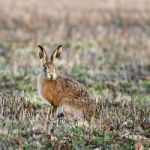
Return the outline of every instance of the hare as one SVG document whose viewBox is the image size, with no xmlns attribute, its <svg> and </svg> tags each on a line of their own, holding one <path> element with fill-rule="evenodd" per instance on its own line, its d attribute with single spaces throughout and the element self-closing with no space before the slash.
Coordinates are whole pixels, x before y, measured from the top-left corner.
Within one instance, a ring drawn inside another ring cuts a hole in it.
<svg viewBox="0 0 150 150">
<path fill-rule="evenodd" d="M 62 46 L 60 45 L 56 48 L 49 59 L 47 53 L 43 47 L 39 45 L 39 56 L 43 64 L 42 72 L 40 74 L 38 80 L 39 93 L 50 105 L 51 103 L 51 108 L 49 113 L 50 117 L 54 116 L 54 114 L 59 106 L 61 106 L 62 107 L 64 116 L 70 116 L 74 119 L 78 120 L 83 119 L 89 122 L 90 122 L 93 117 L 94 117 L 96 109 L 95 100 L 93 96 L 89 94 L 89 93 L 85 87 L 78 82 L 67 76 L 63 75 L 57 75 L 56 70 L 56 64 L 58 61 L 60 57 L 62 50 Z"/>
</svg>

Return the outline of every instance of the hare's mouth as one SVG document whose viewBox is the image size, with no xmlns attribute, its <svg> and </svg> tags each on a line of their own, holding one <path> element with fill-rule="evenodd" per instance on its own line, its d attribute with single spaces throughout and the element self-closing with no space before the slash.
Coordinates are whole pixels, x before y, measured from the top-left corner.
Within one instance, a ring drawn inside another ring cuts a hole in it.
<svg viewBox="0 0 150 150">
<path fill-rule="evenodd" d="M 55 80 L 56 79 L 56 75 L 47 74 L 47 78 L 50 80 Z"/>
</svg>

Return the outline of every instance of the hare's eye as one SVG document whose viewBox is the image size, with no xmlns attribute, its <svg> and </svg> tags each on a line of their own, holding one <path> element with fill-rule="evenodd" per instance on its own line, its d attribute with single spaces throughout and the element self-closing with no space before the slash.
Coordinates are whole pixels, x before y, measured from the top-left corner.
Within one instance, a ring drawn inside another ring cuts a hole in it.
<svg viewBox="0 0 150 150">
<path fill-rule="evenodd" d="M 44 64 L 43 66 L 46 71 L 47 67 L 46 64 L 45 66 Z"/>
</svg>

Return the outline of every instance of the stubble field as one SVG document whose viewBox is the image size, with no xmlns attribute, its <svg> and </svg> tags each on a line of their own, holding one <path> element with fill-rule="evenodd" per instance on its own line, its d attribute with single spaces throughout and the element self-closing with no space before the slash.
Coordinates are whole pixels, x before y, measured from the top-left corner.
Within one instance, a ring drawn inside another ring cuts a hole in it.
<svg viewBox="0 0 150 150">
<path fill-rule="evenodd" d="M 146 149 L 150 149 L 150 41 L 150 25 L 148 12 L 150 7 L 148 1 L 143 1 L 142 5 L 124 5 L 127 7 L 122 7 L 124 3 L 112 3 L 108 0 L 107 3 L 89 0 L 85 6 L 82 1 L 70 2 L 66 0 L 62 0 L 58 3 L 52 0 L 37 3 L 35 0 L 29 0 L 28 3 L 21 0 L 17 0 L 15 4 L 12 0 L 4 1 L 0 1 L 0 8 L 1 12 L 0 21 L 0 149 L 97 149 L 115 149 L 124 150 L 133 149 L 138 146 L 142 146 Z M 62 57 L 58 64 L 58 73 L 67 75 L 80 82 L 96 97 L 97 109 L 94 128 L 90 132 L 88 127 L 83 126 L 79 126 L 75 123 L 71 123 L 63 118 L 53 119 L 46 123 L 46 118 L 49 107 L 39 96 L 37 90 L 37 77 L 40 72 L 42 65 L 39 59 L 37 44 L 45 46 L 49 54 L 55 49 L 58 44 L 63 44 L 63 50 Z"/>
</svg>

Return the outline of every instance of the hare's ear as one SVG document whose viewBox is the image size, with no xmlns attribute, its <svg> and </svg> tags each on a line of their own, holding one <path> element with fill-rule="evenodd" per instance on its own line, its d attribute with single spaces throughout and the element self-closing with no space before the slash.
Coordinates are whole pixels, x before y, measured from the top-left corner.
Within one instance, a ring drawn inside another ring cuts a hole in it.
<svg viewBox="0 0 150 150">
<path fill-rule="evenodd" d="M 46 52 L 44 48 L 40 45 L 38 47 L 40 48 L 39 53 L 39 57 L 44 65 L 46 63 L 48 62 L 48 57 Z"/>
<path fill-rule="evenodd" d="M 59 45 L 55 50 L 51 56 L 51 62 L 54 64 L 56 64 L 58 61 L 60 57 L 62 50 L 62 45 Z"/>
</svg>

